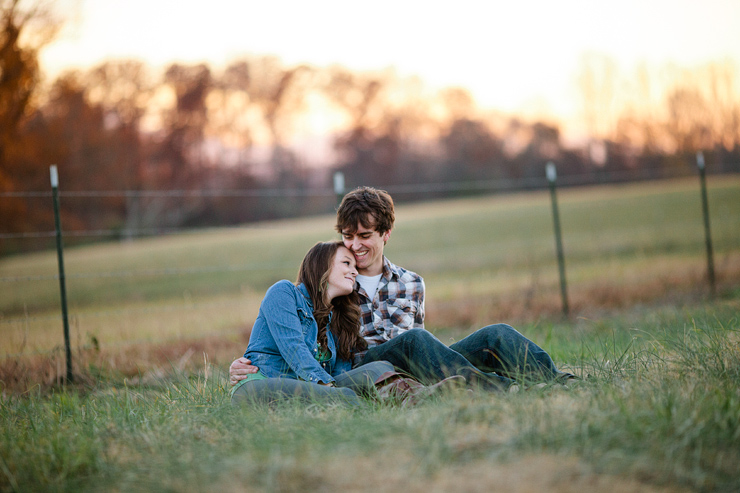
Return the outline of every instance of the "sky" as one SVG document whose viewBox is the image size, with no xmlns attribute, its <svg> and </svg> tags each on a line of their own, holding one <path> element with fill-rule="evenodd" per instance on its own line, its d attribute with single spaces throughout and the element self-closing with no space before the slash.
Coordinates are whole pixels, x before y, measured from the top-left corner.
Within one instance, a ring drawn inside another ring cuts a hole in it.
<svg viewBox="0 0 740 493">
<path fill-rule="evenodd" d="M 41 53 L 42 68 L 52 76 L 67 68 L 86 68 L 108 59 L 138 58 L 157 68 L 175 61 L 187 63 L 206 62 L 216 69 L 246 54 L 278 56 L 286 66 L 303 63 L 319 66 L 339 64 L 354 70 L 380 70 L 392 67 L 402 76 L 418 76 L 431 88 L 456 86 L 468 89 L 481 107 L 512 113 L 549 115 L 567 120 L 578 112 L 577 73 L 582 56 L 587 53 L 609 56 L 625 72 L 631 72 L 640 64 L 694 67 L 712 61 L 740 61 L 740 0 L 555 0 L 457 0 L 453 1 L 381 0 L 366 2 L 347 0 L 57 0 L 67 18 L 59 37 Z"/>
</svg>

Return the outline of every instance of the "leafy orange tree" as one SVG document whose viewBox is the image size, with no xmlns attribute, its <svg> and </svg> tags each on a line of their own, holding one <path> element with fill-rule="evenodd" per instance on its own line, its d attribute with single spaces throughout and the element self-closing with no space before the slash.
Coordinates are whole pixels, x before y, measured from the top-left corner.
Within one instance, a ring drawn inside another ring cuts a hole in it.
<svg viewBox="0 0 740 493">
<path fill-rule="evenodd" d="M 39 183 L 43 176 L 49 177 L 41 173 L 40 164 L 28 158 L 37 152 L 36 141 L 24 137 L 22 129 L 35 105 L 34 95 L 40 79 L 40 70 L 38 62 L 38 50 L 52 40 L 59 26 L 47 5 L 40 2 L 22 4 L 22 0 L 0 0 L 0 192 L 19 192 Z M 3 212 L 0 216 L 0 228 L 4 231 L 28 231 L 34 229 L 33 224 L 39 220 L 37 207 L 17 198 L 4 197 L 1 207 Z"/>
</svg>

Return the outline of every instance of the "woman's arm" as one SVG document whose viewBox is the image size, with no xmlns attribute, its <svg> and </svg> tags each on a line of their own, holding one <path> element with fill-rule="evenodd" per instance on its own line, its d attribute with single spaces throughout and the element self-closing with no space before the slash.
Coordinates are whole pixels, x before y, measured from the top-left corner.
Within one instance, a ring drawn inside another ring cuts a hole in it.
<svg viewBox="0 0 740 493">
<path fill-rule="evenodd" d="M 263 302 L 263 312 L 266 316 L 266 323 L 282 357 L 299 378 L 309 382 L 329 384 L 335 380 L 322 368 L 304 339 L 302 321 L 298 315 L 295 289 L 287 280 L 273 285 L 268 291 Z"/>
</svg>

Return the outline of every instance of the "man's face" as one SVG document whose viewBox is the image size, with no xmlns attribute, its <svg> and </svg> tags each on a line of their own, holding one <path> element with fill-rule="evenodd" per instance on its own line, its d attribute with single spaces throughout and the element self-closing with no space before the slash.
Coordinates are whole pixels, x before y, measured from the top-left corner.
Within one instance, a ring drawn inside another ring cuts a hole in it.
<svg viewBox="0 0 740 493">
<path fill-rule="evenodd" d="M 355 231 L 342 230 L 342 234 L 344 245 L 351 251 L 355 258 L 357 271 L 361 274 L 367 276 L 373 276 L 381 273 L 383 266 L 383 251 L 385 242 L 390 238 L 390 230 L 382 234 L 371 228 L 366 228 L 359 222 Z"/>
</svg>

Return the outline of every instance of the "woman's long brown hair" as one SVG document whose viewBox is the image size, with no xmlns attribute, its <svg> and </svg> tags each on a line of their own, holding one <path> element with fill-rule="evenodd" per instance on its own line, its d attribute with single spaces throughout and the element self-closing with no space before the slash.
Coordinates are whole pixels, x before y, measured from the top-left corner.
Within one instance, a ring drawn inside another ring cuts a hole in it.
<svg viewBox="0 0 740 493">
<path fill-rule="evenodd" d="M 338 249 L 343 243 L 339 241 L 318 243 L 307 252 L 300 266 L 296 285 L 302 283 L 306 286 L 314 307 L 313 315 L 318 325 L 318 342 L 325 347 L 327 346 L 326 326 L 331 312 L 330 329 L 336 340 L 338 358 L 351 361 L 355 352 L 366 349 L 368 344 L 360 334 L 360 317 L 359 298 L 355 290 L 348 295 L 335 297 L 332 301 L 327 298 L 327 283 L 333 261 Z"/>
</svg>

